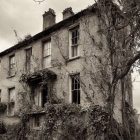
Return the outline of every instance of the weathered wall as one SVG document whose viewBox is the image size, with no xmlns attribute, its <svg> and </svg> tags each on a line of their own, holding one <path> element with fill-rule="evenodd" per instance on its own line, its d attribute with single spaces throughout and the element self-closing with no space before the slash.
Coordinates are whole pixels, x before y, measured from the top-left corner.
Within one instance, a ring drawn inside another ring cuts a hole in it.
<svg viewBox="0 0 140 140">
<path fill-rule="evenodd" d="M 102 74 L 101 76 L 100 70 L 104 68 L 100 65 L 107 62 L 104 59 L 108 52 L 106 44 L 105 36 L 98 34 L 99 24 L 98 17 L 93 14 L 89 14 L 88 16 L 84 16 L 68 26 L 70 27 L 65 26 L 57 31 L 21 49 L 13 51 L 13 52 L 2 57 L 1 63 L 0 78 L 1 79 L 0 84 L 0 88 L 2 91 L 2 102 L 7 102 L 8 96 L 8 88 L 15 87 L 16 91 L 15 111 L 18 111 L 20 104 L 18 101 L 18 93 L 23 92 L 23 88 L 19 81 L 21 74 L 25 73 L 25 49 L 32 46 L 32 65 L 31 72 L 43 69 L 42 68 L 42 41 L 43 41 L 51 37 L 52 51 L 52 67 L 48 68 L 57 74 L 57 79 L 54 83 L 53 88 L 53 92 L 60 98 L 64 99 L 66 102 L 71 103 L 71 96 L 69 87 L 70 83 L 70 77 L 69 79 L 70 74 L 75 73 L 80 73 L 81 85 L 81 105 L 85 106 L 86 105 L 91 102 L 92 104 L 104 106 L 106 102 L 107 86 L 106 84 L 103 85 L 103 89 L 101 89 L 101 82 L 106 80 L 111 80 L 111 75 L 109 74 L 110 70 L 110 67 L 105 67 L 106 72 L 107 70 L 108 75 L 104 78 Z M 69 30 L 75 23 L 75 25 L 79 24 L 80 33 L 79 50 L 80 57 L 74 60 L 69 60 Z M 114 115 L 118 122 L 121 122 L 122 117 L 121 116 L 121 109 L 120 82 L 118 85 L 118 89 L 116 93 L 115 106 L 115 115 Z M 15 54 L 16 66 L 16 75 L 13 77 L 8 77 L 8 73 L 9 57 L 10 54 Z"/>
</svg>

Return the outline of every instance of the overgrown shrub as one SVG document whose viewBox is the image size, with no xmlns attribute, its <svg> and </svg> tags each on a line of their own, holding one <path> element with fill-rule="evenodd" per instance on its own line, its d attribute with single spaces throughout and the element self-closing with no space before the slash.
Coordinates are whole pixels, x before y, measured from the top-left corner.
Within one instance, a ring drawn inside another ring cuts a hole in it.
<svg viewBox="0 0 140 140">
<path fill-rule="evenodd" d="M 0 113 L 4 113 L 7 108 L 7 105 L 4 103 L 0 103 Z"/>
</svg>

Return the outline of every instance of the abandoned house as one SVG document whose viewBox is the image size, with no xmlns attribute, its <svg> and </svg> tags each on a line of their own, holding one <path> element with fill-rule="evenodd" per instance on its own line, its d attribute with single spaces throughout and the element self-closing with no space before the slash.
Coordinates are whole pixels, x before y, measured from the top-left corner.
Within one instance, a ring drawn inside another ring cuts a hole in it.
<svg viewBox="0 0 140 140">
<path fill-rule="evenodd" d="M 72 10 L 72 8 L 68 8 L 63 11 L 63 20 L 58 23 L 55 23 L 56 16 L 54 10 L 50 9 L 43 14 L 43 31 L 33 36 L 30 36 L 12 47 L 0 53 L 0 102 L 7 106 L 4 111 L 0 114 L 0 119 L 6 123 L 4 124 L 10 125 L 18 123 L 20 114 L 24 109 L 24 105 L 31 103 L 31 109 L 28 113 L 32 115 L 29 121 L 30 128 L 34 130 L 39 130 L 43 122 L 45 111 L 42 109 L 46 106 L 50 99 L 52 94 L 66 103 L 73 104 L 80 104 L 84 108 L 88 107 L 91 104 L 103 106 L 107 103 L 104 97 L 105 88 L 104 90 L 100 88 L 100 84 L 103 78 L 107 80 L 110 79 L 109 75 L 104 77 L 99 71 L 101 68 L 101 63 L 107 63 L 103 60 L 107 54 L 107 46 L 105 36 L 100 34 L 98 31 L 101 26 L 95 7 L 92 6 L 75 14 Z M 114 118 L 120 123 L 122 123 L 122 107 L 121 84 L 118 82 L 114 108 Z M 131 77 L 129 74 L 126 78 L 127 83 L 125 84 L 126 94 L 126 100 L 128 104 L 132 105 Z M 109 65 L 108 67 L 104 67 L 105 71 L 110 71 Z M 92 42 L 94 37 L 95 43 Z"/>
</svg>

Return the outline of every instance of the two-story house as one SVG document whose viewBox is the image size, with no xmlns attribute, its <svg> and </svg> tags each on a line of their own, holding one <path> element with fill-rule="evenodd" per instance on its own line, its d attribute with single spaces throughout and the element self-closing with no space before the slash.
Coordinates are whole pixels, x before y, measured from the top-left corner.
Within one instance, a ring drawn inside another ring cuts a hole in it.
<svg viewBox="0 0 140 140">
<path fill-rule="evenodd" d="M 103 106 L 106 104 L 105 95 L 107 86 L 102 84 L 104 79 L 107 82 L 111 80 L 110 74 L 103 76 L 101 72 L 102 67 L 101 64 L 107 64 L 105 58 L 107 55 L 107 45 L 105 35 L 100 35 L 99 31 L 101 24 L 95 7 L 92 6 L 75 14 L 70 7 L 63 11 L 63 20 L 58 23 L 55 23 L 55 12 L 51 9 L 43 14 L 43 31 L 31 37 L 29 37 L 10 48 L 0 53 L 0 102 L 6 104 L 7 108 L 4 112 L 0 114 L 0 118 L 7 124 L 9 125 L 19 122 L 18 116 L 24 109 L 23 104 L 31 103 L 34 108 L 32 114 L 31 127 L 36 129 L 40 126 L 45 113 L 42 109 L 40 112 L 35 111 L 38 106 L 41 110 L 50 99 L 52 94 L 67 103 L 72 103 L 79 104 L 84 107 L 88 106 L 91 103 L 95 105 Z M 122 104 L 121 85 L 119 82 L 115 98 L 114 113 L 114 118 L 120 123 L 122 123 Z M 126 101 L 132 105 L 131 79 L 128 75 L 128 88 L 126 88 L 127 96 Z M 110 72 L 110 66 L 104 65 L 104 70 Z"/>
</svg>

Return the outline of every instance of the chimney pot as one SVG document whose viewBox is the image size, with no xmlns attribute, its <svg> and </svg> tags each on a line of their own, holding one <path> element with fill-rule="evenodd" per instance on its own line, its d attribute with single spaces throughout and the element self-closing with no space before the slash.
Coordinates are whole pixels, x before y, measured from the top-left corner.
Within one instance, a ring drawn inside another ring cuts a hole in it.
<svg viewBox="0 0 140 140">
<path fill-rule="evenodd" d="M 56 14 L 55 16 L 55 11 L 53 9 L 49 8 L 50 9 L 46 12 L 45 10 L 45 13 L 43 15 L 43 30 L 44 30 L 50 26 L 51 26 L 55 24 Z"/>
<path fill-rule="evenodd" d="M 74 15 L 74 13 L 71 7 L 66 8 L 62 13 L 63 13 L 63 19 L 65 19 Z"/>
</svg>

